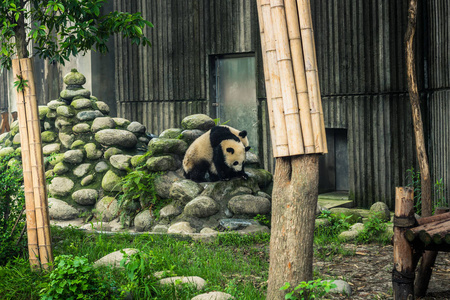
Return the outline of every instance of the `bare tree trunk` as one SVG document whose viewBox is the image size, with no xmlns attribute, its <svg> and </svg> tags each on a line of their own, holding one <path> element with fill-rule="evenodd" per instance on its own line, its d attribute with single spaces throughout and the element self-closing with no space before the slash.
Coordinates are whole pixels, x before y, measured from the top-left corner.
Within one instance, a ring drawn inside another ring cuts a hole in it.
<svg viewBox="0 0 450 300">
<path fill-rule="evenodd" d="M 405 37 L 406 47 L 406 58 L 407 70 L 408 88 L 412 110 L 417 156 L 420 168 L 421 176 L 421 190 L 422 212 L 422 217 L 431 216 L 432 212 L 431 182 L 428 161 L 425 144 L 419 97 L 417 85 L 414 52 L 414 38 L 416 27 L 417 5 L 417 0 L 410 0 L 408 14 L 408 25 Z"/>
<path fill-rule="evenodd" d="M 270 247 L 270 263 L 267 298 L 271 300 L 283 299 L 286 292 L 278 290 L 288 281 L 293 288 L 302 281 L 313 280 L 313 247 L 314 221 L 318 195 L 318 154 L 296 156 L 277 158 L 274 179 L 274 186 L 272 198 L 272 223 Z"/>
<path fill-rule="evenodd" d="M 17 21 L 17 26 L 14 28 L 16 45 L 17 56 L 19 59 L 24 58 L 28 58 L 29 54 L 28 50 L 27 49 L 27 41 L 24 16 L 23 14 L 19 14 L 21 15 Z M 23 1 L 20 1 L 20 7 L 24 8 L 24 4 Z"/>
</svg>

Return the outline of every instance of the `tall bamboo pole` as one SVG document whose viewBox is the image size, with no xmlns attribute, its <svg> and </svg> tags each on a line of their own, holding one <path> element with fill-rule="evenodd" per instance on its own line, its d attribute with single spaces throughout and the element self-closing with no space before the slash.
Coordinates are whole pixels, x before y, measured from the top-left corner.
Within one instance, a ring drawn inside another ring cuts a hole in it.
<svg viewBox="0 0 450 300">
<path fill-rule="evenodd" d="M 308 92 L 302 46 L 296 0 L 285 0 L 285 5 L 286 19 L 289 38 L 295 83 L 302 131 L 305 153 L 315 153 L 314 137 L 312 127 L 312 121 L 311 119 Z"/>
<path fill-rule="evenodd" d="M 277 60 L 280 78 L 282 95 L 283 99 L 284 115 L 286 122 L 286 126 L 289 145 L 289 151 L 291 156 L 294 155 L 304 154 L 304 149 L 297 97 L 296 93 L 293 69 L 292 64 L 286 18 L 284 4 L 284 0 L 270 0 L 272 21 L 272 25 L 275 33 Z"/>
<path fill-rule="evenodd" d="M 25 105 L 25 99 L 23 91 L 17 91 L 17 105 L 19 125 L 19 131 L 21 142 L 21 151 L 23 171 L 24 181 L 24 189 L 26 209 L 26 218 L 29 256 L 30 266 L 34 269 L 39 268 L 39 251 L 37 231 L 35 208 L 33 184 L 31 165 L 30 149 L 28 139 L 27 119 Z M 22 76 L 19 59 L 13 59 L 12 62 L 13 74 L 16 75 Z"/>
<path fill-rule="evenodd" d="M 263 65 L 265 81 L 265 86 L 267 103 L 268 107 L 270 132 L 272 145 L 276 145 L 275 140 L 275 134 L 276 136 L 273 114 L 273 106 L 271 98 L 270 76 L 265 44 L 265 37 L 264 22 L 262 14 L 261 0 L 257 0 L 257 5 L 259 24 L 260 29 L 261 49 L 263 61 Z M 274 158 L 278 156 L 277 151 L 277 146 L 272 148 Z"/>
<path fill-rule="evenodd" d="M 309 0 L 297 0 L 298 12 L 299 16 L 303 50 L 306 74 L 310 104 L 311 120 L 312 118 L 314 136 L 316 149 L 315 153 L 321 153 L 326 152 L 324 141 L 324 128 L 323 119 L 320 114 L 321 108 L 320 92 L 319 90 L 317 68 L 312 21 L 310 11 L 310 5 Z"/>
<path fill-rule="evenodd" d="M 275 145 L 277 157 L 290 155 L 289 150 L 287 133 L 283 110 L 283 102 L 279 72 L 278 64 L 277 63 L 275 37 L 273 30 L 271 13 L 270 8 L 270 0 L 261 0 L 261 9 L 263 17 L 265 33 L 265 46 L 269 72 L 270 84 L 270 89 L 273 112 L 273 117 L 275 128 L 275 139 L 276 143 Z"/>
<path fill-rule="evenodd" d="M 27 119 L 28 134 L 31 162 L 31 167 L 33 182 L 37 231 L 39 248 L 39 257 L 42 265 L 46 270 L 48 267 L 48 263 L 53 261 L 50 233 L 48 209 L 48 203 L 46 189 L 46 184 L 45 180 L 40 125 L 33 73 L 32 72 L 31 58 L 20 59 L 20 65 L 22 72 L 23 79 L 28 81 L 24 91 L 25 101 L 25 107 Z"/>
</svg>

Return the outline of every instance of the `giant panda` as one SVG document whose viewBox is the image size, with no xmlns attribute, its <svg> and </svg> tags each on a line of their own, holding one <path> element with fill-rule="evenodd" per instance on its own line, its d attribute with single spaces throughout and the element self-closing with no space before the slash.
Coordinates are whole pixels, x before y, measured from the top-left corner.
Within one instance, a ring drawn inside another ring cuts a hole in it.
<svg viewBox="0 0 450 300">
<path fill-rule="evenodd" d="M 199 182 L 204 180 L 206 172 L 209 171 L 210 179 L 214 181 L 220 180 L 227 180 L 233 177 L 239 177 L 248 178 L 244 171 L 243 166 L 245 159 L 245 153 L 248 142 L 246 131 L 239 131 L 231 127 L 225 126 L 216 126 L 195 140 L 188 149 L 183 160 L 183 164 L 184 174 L 186 178 Z M 232 133 L 231 130 L 241 134 L 239 137 Z M 240 141 L 242 139 L 247 142 L 246 146 Z M 233 165 L 236 161 L 238 163 Z M 241 153 L 243 148 L 243 154 Z"/>
<path fill-rule="evenodd" d="M 247 131 L 243 130 L 243 131 L 236 129 L 227 125 L 221 125 L 214 127 L 216 128 L 215 130 L 221 131 L 221 133 L 216 135 L 222 137 L 226 136 L 230 133 L 233 134 L 239 138 L 243 144 L 245 148 L 245 151 L 249 151 L 250 149 L 248 138 Z"/>
</svg>

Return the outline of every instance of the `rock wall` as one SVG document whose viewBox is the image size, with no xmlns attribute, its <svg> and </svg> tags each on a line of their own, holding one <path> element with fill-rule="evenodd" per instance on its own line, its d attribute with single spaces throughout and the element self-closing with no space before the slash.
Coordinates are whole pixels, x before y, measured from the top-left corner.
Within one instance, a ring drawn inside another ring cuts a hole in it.
<svg viewBox="0 0 450 300">
<path fill-rule="evenodd" d="M 138 231 L 160 230 L 170 224 L 185 221 L 197 232 L 205 228 L 231 228 L 226 219 L 245 219 L 236 228 L 252 222 L 251 218 L 257 215 L 270 213 L 270 196 L 260 190 L 270 187 L 272 176 L 269 172 L 260 169 L 256 154 L 248 153 L 246 170 L 250 177 L 248 180 L 236 179 L 226 182 L 207 182 L 199 184 L 182 177 L 181 161 L 190 143 L 215 125 L 214 121 L 206 115 L 194 115 L 186 117 L 178 128 L 170 128 L 161 133 L 159 137 L 146 133 L 146 128 L 138 122 L 108 116 L 109 108 L 107 104 L 90 95 L 90 91 L 83 88 L 85 76 L 73 70 L 63 78 L 67 88 L 61 92 L 60 98 L 38 108 L 41 126 L 43 149 L 49 197 L 50 217 L 54 219 L 70 219 L 82 216 L 88 218 L 92 215 L 99 220 L 107 222 L 121 215 L 127 214 L 132 217 L 130 224 L 135 226 Z M 159 172 L 153 184 L 157 195 L 157 200 L 167 204 L 164 208 L 141 199 L 124 199 L 119 203 L 124 176 L 137 168 L 149 172 Z M 0 156 L 11 155 L 20 160 L 20 138 L 18 121 L 11 124 L 11 132 L 0 135 Z M 127 209 L 123 208 L 124 201 L 128 201 Z"/>
</svg>

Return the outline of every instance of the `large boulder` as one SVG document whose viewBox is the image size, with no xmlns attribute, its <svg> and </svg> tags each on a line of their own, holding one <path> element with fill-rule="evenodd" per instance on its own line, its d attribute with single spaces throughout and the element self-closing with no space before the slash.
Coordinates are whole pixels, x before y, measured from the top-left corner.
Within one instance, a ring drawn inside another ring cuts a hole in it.
<svg viewBox="0 0 450 300">
<path fill-rule="evenodd" d="M 154 180 L 155 192 L 161 197 L 166 199 L 170 197 L 170 189 L 173 183 L 182 179 L 178 174 L 172 171 L 170 171 L 158 177 Z"/>
<path fill-rule="evenodd" d="M 115 127 L 115 123 L 112 118 L 108 117 L 99 117 L 94 120 L 91 127 L 91 131 L 93 132 L 97 132 L 104 129 L 111 129 Z"/>
<path fill-rule="evenodd" d="M 121 191 L 121 180 L 123 179 L 114 172 L 112 170 L 108 170 L 103 177 L 102 182 L 102 187 L 105 191 L 112 192 L 117 192 Z"/>
<path fill-rule="evenodd" d="M 369 214 L 369 217 L 373 217 L 373 216 L 381 219 L 382 220 L 387 222 L 390 221 L 391 217 L 390 213 L 389 208 L 386 203 L 382 202 L 376 202 L 371 206 Z"/>
<path fill-rule="evenodd" d="M 213 119 L 208 116 L 204 114 L 194 114 L 196 115 L 191 115 L 186 117 L 182 120 L 181 125 L 183 129 L 196 129 L 206 131 L 210 129 L 215 126 L 215 123 Z"/>
<path fill-rule="evenodd" d="M 362 218 L 360 213 L 355 210 L 350 209 L 346 208 L 332 208 L 331 210 L 330 208 L 331 216 L 338 218 L 345 218 L 348 223 L 353 224 L 359 222 Z"/>
<path fill-rule="evenodd" d="M 178 169 L 181 165 L 181 162 L 177 159 L 172 156 L 168 155 L 164 155 L 164 156 L 151 157 L 147 160 L 146 165 L 147 169 L 152 172 L 174 171 Z"/>
<path fill-rule="evenodd" d="M 240 215 L 254 215 L 261 214 L 261 215 L 270 213 L 271 209 L 271 204 L 268 198 L 250 195 L 239 195 L 231 198 L 228 204 L 229 209 L 235 214 Z"/>
<path fill-rule="evenodd" d="M 182 205 L 186 204 L 190 201 L 196 197 L 203 191 L 203 187 L 199 184 L 193 181 L 189 180 L 181 180 L 173 183 L 169 193 L 171 199 Z"/>
<path fill-rule="evenodd" d="M 211 216 L 215 214 L 219 211 L 219 207 L 217 203 L 211 198 L 206 196 L 200 196 L 195 198 L 185 205 L 184 212 L 185 216 L 189 216 L 201 218 L 205 218 Z"/>
<path fill-rule="evenodd" d="M 139 232 L 148 231 L 150 230 L 154 223 L 155 219 L 153 215 L 151 214 L 150 210 L 147 209 L 137 214 L 134 220 L 135 230 Z"/>
<path fill-rule="evenodd" d="M 188 222 L 179 222 L 170 226 L 167 232 L 169 233 L 180 234 L 188 234 L 196 232 L 194 231 L 196 230 L 192 228 Z"/>
<path fill-rule="evenodd" d="M 124 148 L 131 148 L 135 147 L 137 143 L 137 139 L 135 135 L 129 131 L 125 130 L 117 129 L 105 129 L 101 130 L 95 134 L 95 140 L 100 143 L 107 146 L 114 146 Z"/>
<path fill-rule="evenodd" d="M 93 189 L 82 189 L 75 191 L 72 195 L 72 199 L 76 202 L 81 205 L 94 205 L 99 195 L 97 190 Z"/>
<path fill-rule="evenodd" d="M 248 188 L 251 190 L 252 194 L 259 191 L 259 187 L 256 181 L 250 178 L 246 180 L 238 178 L 235 178 L 228 181 L 209 182 L 205 184 L 205 188 L 201 195 L 210 197 L 217 202 L 221 202 L 224 200 L 228 200 L 232 197 L 230 195 L 235 191 L 241 187 Z"/>
<path fill-rule="evenodd" d="M 154 138 L 149 142 L 148 147 L 148 152 L 149 150 L 152 155 L 170 154 L 184 155 L 188 147 L 187 143 L 181 140 L 177 139 L 170 139 L 164 138 L 166 139 L 158 138 Z"/>
<path fill-rule="evenodd" d="M 106 196 L 99 200 L 95 206 L 95 217 L 99 220 L 106 222 L 108 222 L 116 218 L 119 212 L 119 207 L 118 203 L 116 199 L 112 197 Z"/>
<path fill-rule="evenodd" d="M 57 177 L 53 178 L 51 183 L 49 186 L 49 193 L 54 196 L 59 196 L 63 197 L 69 194 L 73 188 L 74 187 L 74 183 L 71 179 L 64 177 Z"/>
<path fill-rule="evenodd" d="M 49 214 L 50 219 L 55 220 L 70 220 L 78 217 L 79 213 L 79 211 L 75 208 L 63 201 L 55 198 L 48 198 Z"/>
</svg>

